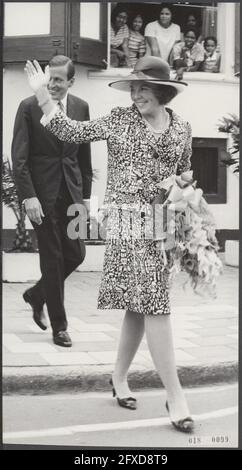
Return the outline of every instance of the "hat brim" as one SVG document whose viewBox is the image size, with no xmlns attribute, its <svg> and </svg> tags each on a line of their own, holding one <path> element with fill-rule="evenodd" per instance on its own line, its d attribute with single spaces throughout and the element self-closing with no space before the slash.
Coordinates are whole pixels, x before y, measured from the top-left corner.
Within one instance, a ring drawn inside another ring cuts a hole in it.
<svg viewBox="0 0 242 470">
<path fill-rule="evenodd" d="M 130 83 L 134 81 L 147 82 L 158 84 L 166 86 L 170 86 L 174 87 L 177 91 L 179 93 L 183 92 L 188 84 L 185 82 L 173 80 L 163 80 L 147 78 L 141 79 L 143 78 L 138 77 L 134 74 L 130 74 L 126 78 L 112 82 L 108 84 L 111 87 L 121 91 L 130 92 Z"/>
</svg>

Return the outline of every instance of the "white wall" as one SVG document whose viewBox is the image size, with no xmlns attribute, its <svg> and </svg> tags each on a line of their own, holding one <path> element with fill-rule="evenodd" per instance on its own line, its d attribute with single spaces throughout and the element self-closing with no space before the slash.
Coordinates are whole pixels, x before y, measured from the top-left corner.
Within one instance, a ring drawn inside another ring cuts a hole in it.
<svg viewBox="0 0 242 470">
<path fill-rule="evenodd" d="M 213 137 L 220 138 L 224 137 L 215 128 L 219 118 L 228 113 L 234 113 L 239 114 L 239 84 L 232 80 L 227 82 L 223 76 L 211 77 L 214 79 L 201 81 L 197 73 L 190 74 L 183 78 L 188 81 L 189 85 L 185 92 L 174 99 L 171 106 L 175 111 L 179 113 L 186 119 L 191 122 L 194 137 Z M 106 71 L 102 73 L 90 72 L 83 66 L 76 66 L 76 80 L 71 92 L 89 102 L 91 119 L 109 113 L 112 107 L 130 105 L 131 101 L 128 93 L 115 90 L 106 86 L 110 81 L 114 81 L 118 77 L 108 75 Z M 6 65 L 3 78 L 3 153 L 10 155 L 12 135 L 14 119 L 19 102 L 31 94 L 23 70 L 23 65 Z M 227 190 L 227 204 L 210 205 L 213 212 L 219 229 L 238 229 L 239 223 L 238 203 L 239 199 L 239 178 L 228 169 Z M 104 196 L 106 176 L 106 165 L 107 159 L 105 142 L 92 144 L 92 153 L 93 167 L 100 171 L 98 179 L 93 186 L 93 195 L 98 196 L 101 205 Z M 8 209 L 4 209 L 3 214 L 4 228 L 14 228 L 14 218 Z M 202 76 L 205 80 L 207 74 Z"/>
</svg>

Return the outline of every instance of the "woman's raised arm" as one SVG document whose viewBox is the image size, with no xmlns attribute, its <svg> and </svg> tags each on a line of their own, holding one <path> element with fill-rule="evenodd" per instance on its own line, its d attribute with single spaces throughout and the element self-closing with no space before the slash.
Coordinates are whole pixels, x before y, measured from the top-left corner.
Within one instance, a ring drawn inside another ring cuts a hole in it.
<svg viewBox="0 0 242 470">
<path fill-rule="evenodd" d="M 47 116 L 54 110 L 55 104 L 52 100 L 47 87 L 50 77 L 49 70 L 49 66 L 45 67 L 45 72 L 43 72 L 38 62 L 39 61 L 34 60 L 33 63 L 31 61 L 27 60 L 25 67 L 25 71 L 27 75 L 28 82 L 31 88 L 35 94 L 39 104 L 44 114 Z"/>
<path fill-rule="evenodd" d="M 31 61 L 27 61 L 25 68 L 29 84 L 36 96 L 39 104 L 44 114 L 41 120 L 41 124 L 52 133 L 57 136 L 60 140 L 79 144 L 107 139 L 109 134 L 111 116 L 109 115 L 95 120 L 87 121 L 76 121 L 69 118 L 61 111 L 52 99 L 49 93 L 47 86 L 50 77 L 48 65 L 45 69 L 45 72 L 43 72 L 38 62 L 34 59 L 33 64 Z"/>
</svg>

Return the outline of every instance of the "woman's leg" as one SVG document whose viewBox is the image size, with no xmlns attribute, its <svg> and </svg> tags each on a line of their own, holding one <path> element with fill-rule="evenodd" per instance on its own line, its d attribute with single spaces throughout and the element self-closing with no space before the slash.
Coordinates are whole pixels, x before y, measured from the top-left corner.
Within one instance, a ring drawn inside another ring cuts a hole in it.
<svg viewBox="0 0 242 470">
<path fill-rule="evenodd" d="M 127 381 L 127 376 L 128 370 L 138 348 L 144 334 L 144 317 L 142 314 L 128 310 L 125 315 L 122 326 L 117 355 L 114 371 L 112 378 L 115 389 L 119 398 L 130 397 L 130 392 Z"/>
<path fill-rule="evenodd" d="M 170 315 L 145 315 L 145 330 L 149 349 L 155 366 L 167 393 L 167 398 L 169 405 L 170 416 L 172 421 L 176 421 L 189 416 L 189 412 L 186 400 L 177 374 L 171 326 Z"/>
</svg>

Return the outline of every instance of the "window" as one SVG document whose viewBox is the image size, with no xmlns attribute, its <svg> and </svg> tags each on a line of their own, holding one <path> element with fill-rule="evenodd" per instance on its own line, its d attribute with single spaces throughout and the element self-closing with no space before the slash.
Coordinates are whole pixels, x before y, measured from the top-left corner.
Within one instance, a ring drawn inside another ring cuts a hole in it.
<svg viewBox="0 0 242 470">
<path fill-rule="evenodd" d="M 70 2 L 29 2 L 23 3 L 11 2 L 4 2 L 4 36 L 3 41 L 4 51 L 4 55 L 3 59 L 5 63 L 12 62 L 25 62 L 27 58 L 32 59 L 37 59 L 41 62 L 48 62 L 50 58 L 57 54 L 63 54 L 69 56 L 76 62 L 103 67 L 107 60 L 107 4 L 100 2 L 84 3 Z"/>
<path fill-rule="evenodd" d="M 71 19 L 70 25 L 71 29 L 71 37 L 70 54 L 73 60 L 84 64 L 93 65 L 104 67 L 107 60 L 107 3 L 93 2 L 95 3 L 71 3 L 71 11 L 70 15 Z"/>
<path fill-rule="evenodd" d="M 89 39 L 100 40 L 100 3 L 93 2 L 95 3 L 80 3 L 80 37 L 91 38 Z"/>
<path fill-rule="evenodd" d="M 64 54 L 72 57 L 74 61 L 103 68 L 107 62 L 111 52 L 107 50 L 107 36 L 110 28 L 108 14 L 108 10 L 112 11 L 121 5 L 127 11 L 129 19 L 134 13 L 140 12 L 144 19 L 141 31 L 143 35 L 145 26 L 157 18 L 160 8 L 160 3 L 138 2 L 128 2 L 113 3 L 105 2 L 15 2 L 4 2 L 4 35 L 3 40 L 4 62 L 25 62 L 26 58 L 36 58 L 40 61 L 45 62 L 55 54 Z M 208 3 L 192 3 L 186 2 L 172 3 L 173 13 L 173 22 L 179 25 L 183 33 L 187 17 L 193 14 L 196 18 L 201 38 L 211 35 L 218 37 L 218 48 L 222 54 L 221 72 L 231 75 L 239 72 L 239 44 L 240 17 L 239 12 L 240 6 L 239 2 L 226 3 L 220 2 L 211 1 Z M 143 56 L 143 50 L 137 54 Z"/>
<path fill-rule="evenodd" d="M 4 49 L 3 60 L 5 63 L 10 62 L 25 62 L 27 58 L 32 59 L 37 59 L 40 61 L 47 61 L 55 54 L 65 54 L 64 38 L 63 34 L 65 22 L 65 4 L 57 2 L 51 3 L 11 3 L 6 2 L 4 5 L 4 34 L 3 43 Z"/>
<path fill-rule="evenodd" d="M 194 20 L 193 26 L 195 26 L 199 34 L 198 42 L 202 42 L 205 37 L 209 36 L 213 36 L 217 37 L 217 6 L 216 2 L 209 2 L 211 3 L 207 6 L 201 3 L 190 3 L 186 5 L 182 4 L 174 3 L 171 4 L 173 14 L 172 15 L 172 22 L 180 26 L 181 32 L 181 40 L 183 40 L 183 35 L 188 17 L 193 17 L 193 22 Z M 140 34 L 144 35 L 145 28 L 147 24 L 157 20 L 159 17 L 162 3 L 151 4 L 153 3 L 113 3 L 112 6 L 111 23 L 114 24 L 116 11 L 122 11 L 127 13 L 127 24 L 130 29 L 132 20 L 137 14 L 140 14 L 143 20 L 143 24 L 140 30 Z M 150 48 L 146 45 L 148 53 Z M 120 32 L 116 32 L 117 37 Z"/>
<path fill-rule="evenodd" d="M 223 204 L 227 202 L 226 185 L 226 167 L 222 160 L 225 158 L 226 146 L 226 140 L 220 139 L 207 139 L 193 138 L 193 152 L 191 162 L 195 181 L 196 180 L 199 187 L 203 188 L 205 198 L 208 203 L 217 204 Z"/>
<path fill-rule="evenodd" d="M 14 36 L 29 36 L 43 35 L 50 34 L 50 3 L 32 3 L 26 4 L 21 2 L 19 3 L 14 2 L 12 3 L 5 3 L 5 14 L 4 35 L 5 37 Z M 15 21 L 17 17 L 18 21 Z M 31 21 L 28 19 L 31 18 Z"/>
</svg>

